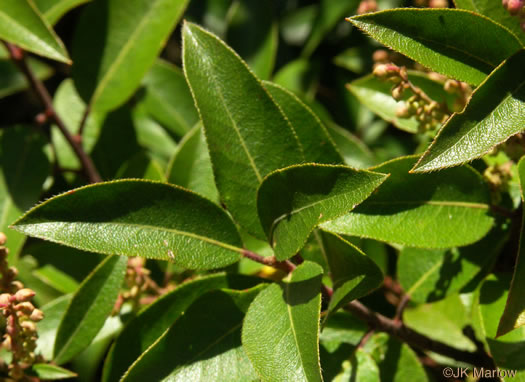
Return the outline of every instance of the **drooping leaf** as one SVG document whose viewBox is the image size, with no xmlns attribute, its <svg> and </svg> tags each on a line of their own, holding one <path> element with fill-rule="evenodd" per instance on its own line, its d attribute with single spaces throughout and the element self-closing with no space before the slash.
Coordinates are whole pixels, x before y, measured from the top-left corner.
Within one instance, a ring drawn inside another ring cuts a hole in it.
<svg viewBox="0 0 525 382">
<path fill-rule="evenodd" d="M 169 329 L 190 306 L 197 299 L 209 291 L 226 288 L 231 289 L 245 289 L 253 287 L 262 280 L 252 277 L 221 273 L 200 278 L 183 284 L 171 292 L 164 295 L 146 308 L 128 323 L 115 342 L 104 364 L 103 382 L 117 382 L 131 365 L 142 354 Z"/>
<path fill-rule="evenodd" d="M 444 75 L 476 85 L 480 84 L 488 74 L 504 60 L 519 50 L 522 46 L 519 40 L 505 28 L 487 18 L 468 11 L 453 9 L 420 9 L 408 8 L 390 10 L 351 17 L 349 21 L 385 45 L 407 56 L 425 66 Z"/>
<path fill-rule="evenodd" d="M 417 158 L 412 156 L 399 158 L 374 167 L 372 170 L 391 175 L 372 196 L 351 212 L 339 218 L 321 225 L 324 230 L 345 235 L 364 237 L 402 245 L 426 248 L 446 248 L 470 244 L 477 241 L 487 234 L 493 223 L 493 219 L 489 213 L 489 205 L 490 199 L 488 189 L 480 175 L 470 167 L 453 168 L 432 174 L 410 174 L 409 170 Z"/>
<path fill-rule="evenodd" d="M 127 264 L 127 257 L 111 256 L 102 262 L 83 282 L 73 297 L 63 317 L 57 332 L 53 353 L 53 360 L 58 364 L 66 363 L 88 346 L 103 326 L 106 319 L 112 311 L 125 275 Z"/>
<path fill-rule="evenodd" d="M 191 94 L 183 74 L 179 68 L 172 64 L 161 59 L 157 60 L 145 76 L 143 82 L 145 89 L 144 103 L 146 108 L 150 115 L 166 127 L 174 134 L 178 136 L 182 136 L 186 133 L 198 122 L 199 118 L 197 111 L 193 103 Z"/>
<path fill-rule="evenodd" d="M 303 103 L 299 98 L 289 91 L 278 85 L 265 81 L 263 84 L 265 88 L 280 107 L 287 118 L 290 122 L 299 140 L 303 149 L 306 162 L 334 164 L 339 164 L 343 162 L 341 156 L 338 152 L 329 134 L 321 121 L 308 106 Z"/>
<path fill-rule="evenodd" d="M 497 332 L 497 336 L 501 336 L 515 329 L 525 325 L 525 300 L 523 296 L 525 288 L 525 244 L 524 240 L 525 220 L 525 214 L 523 214 L 519 248 L 513 278 L 510 287 L 504 312 L 500 319 Z M 522 200 L 525 200 L 525 157 L 518 162 L 518 168 L 521 188 Z"/>
<path fill-rule="evenodd" d="M 77 374 L 71 371 L 56 365 L 45 363 L 38 363 L 31 366 L 31 371 L 34 375 L 42 380 L 59 380 L 73 378 L 77 376 Z"/>
<path fill-rule="evenodd" d="M 498 226 L 493 229 L 487 236 L 478 242 L 468 246 L 446 250 L 430 250 L 415 248 L 405 248 L 400 251 L 397 268 L 398 278 L 401 286 L 414 302 L 421 303 L 439 300 L 458 292 L 483 270 L 486 266 L 492 263 L 499 254 L 502 247 L 508 238 L 508 234 Z"/>
<path fill-rule="evenodd" d="M 330 269 L 334 292 L 328 308 L 330 312 L 334 312 L 348 302 L 366 295 L 381 285 L 383 279 L 383 275 L 379 267 L 360 250 L 354 245 L 340 237 L 335 235 L 319 231 L 317 234 Z"/>
<path fill-rule="evenodd" d="M 52 25 L 57 23 L 63 15 L 64 15 L 69 11 L 74 8 L 92 0 L 34 0 L 36 6 L 48 23 Z"/>
<path fill-rule="evenodd" d="M 29 85 L 26 79 L 13 62 L 0 59 L 0 98 L 8 96 L 22 90 L 26 89 Z M 33 74 L 40 80 L 45 80 L 51 76 L 53 72 L 51 67 L 38 60 L 30 58 L 27 62 Z"/>
<path fill-rule="evenodd" d="M 501 2 L 489 0 L 454 0 L 457 9 L 458 8 L 472 11 L 487 17 L 507 28 L 517 37 L 521 40 L 522 45 L 525 45 L 525 35 L 520 27 L 520 21 L 519 17 L 513 16 L 502 6 Z"/>
<path fill-rule="evenodd" d="M 417 133 L 419 123 L 414 117 L 410 118 L 401 118 L 396 115 L 396 112 L 412 94 L 409 90 L 404 92 L 402 100 L 397 101 L 392 97 L 391 92 L 393 85 L 389 82 L 380 80 L 372 75 L 368 75 L 354 81 L 346 86 L 359 100 L 364 105 L 385 120 L 393 124 L 400 129 L 412 133 Z M 409 71 L 408 74 L 410 81 L 420 88 L 431 98 L 439 103 L 444 103 L 451 107 L 456 97 L 444 91 L 442 84 L 432 80 L 416 71 Z"/>
<path fill-rule="evenodd" d="M 186 23 L 183 29 L 183 52 L 184 70 L 202 119 L 212 162 L 217 186 L 222 200 L 237 222 L 253 234 L 264 238 L 256 213 L 256 191 L 264 177 L 272 171 L 303 161 L 303 153 L 291 127 L 269 95 L 240 58 L 218 38 L 194 24 Z"/>
<path fill-rule="evenodd" d="M 40 199 L 44 182 L 49 174 L 50 166 L 48 157 L 45 152 L 46 140 L 43 135 L 28 126 L 16 126 L 2 130 L 0 137 L 0 232 L 4 232 L 8 238 L 6 245 L 10 252 L 10 260 L 14 262 L 25 240 L 24 236 L 8 228 L 11 223 L 19 217 L 21 213 L 31 207 Z"/>
<path fill-rule="evenodd" d="M 319 359 L 319 325 L 321 301 L 320 289 L 321 285 L 322 268 L 317 264 L 306 261 L 285 278 L 283 285 L 273 284 L 269 286 L 257 296 L 249 308 L 245 318 L 242 333 L 242 344 L 245 351 L 262 381 L 322 381 Z"/>
<path fill-rule="evenodd" d="M 73 79 L 78 92 L 92 110 L 109 111 L 119 106 L 129 98 L 139 85 L 142 78 L 153 63 L 186 7 L 188 0 L 96 0 L 85 9 L 78 24 L 73 45 Z"/>
<path fill-rule="evenodd" d="M 246 62 L 254 72 L 257 77 L 261 79 L 269 79 L 274 68 L 278 45 L 278 28 L 275 18 L 275 6 L 274 1 L 246 0 L 234 3 L 228 14 L 230 21 L 227 29 L 226 40 L 229 44 Z"/>
<path fill-rule="evenodd" d="M 358 1 L 354 0 L 349 1 L 327 0 L 321 0 L 318 9 L 311 33 L 302 51 L 302 56 L 307 58 L 313 53 L 327 33 L 331 31 L 342 20 L 345 15 L 352 14 L 358 5 Z"/>
<path fill-rule="evenodd" d="M 176 186 L 148 181 L 132 180 L 122 180 L 87 186 L 73 190 L 52 198 L 31 210 L 14 224 L 14 228 L 28 235 L 45 239 L 88 251 L 110 255 L 115 254 L 153 258 L 171 261 L 181 266 L 193 269 L 207 269 L 223 267 L 238 261 L 242 244 L 235 226 L 223 210 L 211 202 L 195 194 Z M 205 220 L 214 224 L 201 224 Z"/>
<path fill-rule="evenodd" d="M 525 349 L 525 327 L 520 327 L 505 334 L 498 337 L 498 330 L 500 319 L 504 311 L 509 292 L 507 292 L 510 279 L 507 275 L 491 275 L 485 281 L 479 290 L 477 301 L 473 309 L 475 317 L 479 320 L 479 334 L 481 338 L 488 346 L 488 350 L 493 357 L 495 365 L 502 371 L 506 370 L 511 373 L 505 380 L 510 380 L 525 381 L 525 371 L 523 367 L 523 356 Z"/>
<path fill-rule="evenodd" d="M 41 308 L 44 314 L 44 319 L 38 323 L 38 334 L 36 353 L 41 354 L 46 359 L 53 359 L 53 350 L 58 328 L 71 301 L 73 295 L 64 295 L 48 303 Z"/>
<path fill-rule="evenodd" d="M 203 130 L 201 124 L 186 134 L 180 142 L 179 146 L 168 167 L 167 174 L 168 182 L 182 186 L 194 191 L 208 198 L 213 201 L 219 201 L 219 195 L 215 184 L 212 165 Z"/>
<path fill-rule="evenodd" d="M 0 38 L 6 41 L 17 45 L 23 49 L 48 58 L 66 63 L 71 63 L 67 52 L 62 42 L 47 22 L 42 17 L 32 0 L 3 0 L 0 10 Z"/>
<path fill-rule="evenodd" d="M 386 179 L 386 175 L 363 170 L 359 171 L 345 166 L 322 165 L 316 164 L 306 164 L 293 166 L 274 172 L 265 178 L 258 192 L 258 211 L 262 226 L 269 241 L 272 245 L 277 259 L 282 260 L 289 258 L 294 255 L 302 248 L 313 229 L 320 224 L 338 217 L 348 212 L 364 200 Z"/>
<path fill-rule="evenodd" d="M 430 171 L 453 166 L 468 162 L 485 154 L 497 145 L 523 130 L 525 126 L 525 72 L 522 70 L 525 64 L 525 49 L 515 54 L 500 65 L 476 90 L 473 94 L 468 105 L 462 113 L 453 115 L 442 128 L 427 151 L 421 158 L 412 171 L 417 172 Z"/>
<path fill-rule="evenodd" d="M 143 354 L 139 360 L 130 368 L 121 381 L 126 382 L 151 380 L 160 381 L 219 381 L 254 382 L 259 380 L 241 345 L 241 329 L 246 310 L 255 297 L 265 286 L 261 285 L 244 291 L 238 291 L 223 289 L 208 292 L 194 302 L 188 309 L 183 316 L 179 318 L 159 340 Z"/>
</svg>

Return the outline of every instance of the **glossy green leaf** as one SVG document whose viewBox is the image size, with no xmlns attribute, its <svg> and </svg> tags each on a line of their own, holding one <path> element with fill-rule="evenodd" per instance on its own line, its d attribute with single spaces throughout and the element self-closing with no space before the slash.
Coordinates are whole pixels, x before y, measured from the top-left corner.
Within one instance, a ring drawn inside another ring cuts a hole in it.
<svg viewBox="0 0 525 382">
<path fill-rule="evenodd" d="M 525 381 L 525 372 L 523 364 L 523 355 L 525 351 L 525 327 L 518 328 L 504 335 L 497 337 L 500 318 L 503 314 L 508 296 L 507 292 L 510 279 L 507 275 L 490 275 L 480 288 L 478 305 L 474 307 L 474 313 L 479 317 L 482 340 L 486 343 L 491 354 L 498 369 L 516 373 L 513 379 L 507 378 L 504 380 L 513 381 Z"/>
<path fill-rule="evenodd" d="M 157 161 L 149 156 L 147 152 L 143 151 L 140 151 L 128 160 L 120 167 L 115 176 L 116 179 L 144 179 L 162 182 L 166 184 L 166 180 L 163 168 Z"/>
<path fill-rule="evenodd" d="M 501 2 L 489 0 L 454 0 L 457 9 L 458 8 L 472 11 L 490 18 L 496 22 L 509 29 L 514 35 L 520 39 L 523 45 L 525 45 L 525 35 L 520 27 L 520 21 L 519 17 L 513 16 L 502 6 Z"/>
<path fill-rule="evenodd" d="M 322 232 L 317 233 L 325 257 L 328 263 L 333 284 L 333 288 L 334 292 L 328 308 L 330 312 L 334 312 L 348 302 L 366 295 L 380 286 L 383 281 L 383 275 L 379 267 L 358 248 L 349 242 L 338 236 Z"/>
<path fill-rule="evenodd" d="M 0 60 L 0 98 L 6 97 L 19 91 L 26 89 L 29 85 L 26 79 L 13 62 L 6 60 Z M 45 80 L 51 76 L 54 70 L 49 66 L 38 60 L 31 58 L 27 61 L 31 70 L 36 77 L 41 80 Z"/>
<path fill-rule="evenodd" d="M 164 295 L 142 311 L 128 323 L 115 342 L 105 362 L 102 382 L 117 382 L 131 365 L 143 353 L 168 330 L 190 306 L 199 297 L 212 290 L 227 288 L 228 289 L 244 289 L 252 287 L 261 281 L 256 278 L 238 275 L 221 273 L 200 278 L 183 284 L 171 292 Z"/>
<path fill-rule="evenodd" d="M 272 245 L 277 259 L 282 260 L 289 258 L 297 253 L 304 245 L 313 229 L 320 224 L 338 217 L 348 212 L 368 197 L 387 178 L 384 174 L 355 170 L 349 167 L 313 164 L 306 164 L 293 166 L 274 172 L 265 178 L 258 192 L 258 210 L 261 223 L 269 241 Z"/>
<path fill-rule="evenodd" d="M 519 248 L 513 277 L 509 291 L 507 301 L 503 315 L 501 317 L 497 332 L 498 337 L 515 329 L 525 325 L 525 301 L 524 297 L 525 285 L 525 244 L 524 240 L 525 220 L 525 214 L 523 214 Z M 518 168 L 521 188 L 522 200 L 525 200 L 525 158 L 522 158 L 518 164 Z"/>
<path fill-rule="evenodd" d="M 365 144 L 347 130 L 334 124 L 328 124 L 327 129 L 338 150 L 343 157 L 344 163 L 351 167 L 362 169 L 369 167 L 377 163 L 372 152 Z"/>
<path fill-rule="evenodd" d="M 145 94 L 144 98 L 145 106 L 150 115 L 166 127 L 174 134 L 178 136 L 182 136 L 187 132 L 199 121 L 199 117 L 192 100 L 191 94 L 183 74 L 179 68 L 172 64 L 159 58 L 144 77 L 143 83 L 145 87 Z"/>
<path fill-rule="evenodd" d="M 140 358 L 128 371 L 121 381 L 128 382 L 152 380 L 157 381 L 219 381 L 254 382 L 260 380 L 245 354 L 241 344 L 241 329 L 246 310 L 254 298 L 266 286 L 262 285 L 243 291 L 237 291 L 225 289 L 208 292 L 194 302 L 188 309 L 158 341 L 143 354 Z"/>
<path fill-rule="evenodd" d="M 508 238 L 508 234 L 502 231 L 500 227 L 496 227 L 482 240 L 469 246 L 447 250 L 429 250 L 414 248 L 405 248 L 400 251 L 397 266 L 398 279 L 402 287 L 414 302 L 421 303 L 439 300 L 458 292 L 480 273 L 487 265 L 491 264 L 500 253 L 502 247 Z"/>
<path fill-rule="evenodd" d="M 73 190 L 52 198 L 31 210 L 14 224 L 15 229 L 26 234 L 88 251 L 110 255 L 115 254 L 146 257 L 171 261 L 178 265 L 192 269 L 207 269 L 223 267 L 238 261 L 242 244 L 235 226 L 225 212 L 213 203 L 195 194 L 176 186 L 148 181 L 132 180 L 123 180 L 91 185 Z M 203 221 L 213 222 L 213 225 L 202 224 Z"/>
<path fill-rule="evenodd" d="M 47 22 L 42 17 L 32 0 L 3 0 L 0 10 L 0 39 L 13 43 L 26 50 L 42 56 L 66 63 L 71 63 L 67 52 L 62 42 Z"/>
<path fill-rule="evenodd" d="M 44 319 L 38 323 L 38 334 L 36 353 L 42 354 L 45 359 L 53 359 L 53 350 L 58 329 L 73 296 L 71 295 L 64 295 L 48 303 L 41 308 L 44 314 Z"/>
<path fill-rule="evenodd" d="M 167 174 L 169 183 L 176 184 L 194 191 L 208 198 L 213 201 L 219 201 L 219 195 L 215 184 L 212 165 L 203 130 L 201 124 L 186 134 L 180 142 L 179 146 L 168 167 Z"/>
<path fill-rule="evenodd" d="M 63 368 L 56 365 L 45 363 L 38 363 L 31 366 L 31 372 L 35 374 L 39 378 L 46 381 L 51 380 L 59 380 L 73 378 L 77 376 L 77 374 L 69 370 Z"/>
<path fill-rule="evenodd" d="M 216 183 L 222 200 L 237 222 L 253 234 L 264 238 L 256 213 L 256 191 L 264 177 L 272 171 L 303 161 L 303 153 L 291 126 L 272 99 L 246 65 L 232 50 L 216 37 L 194 24 L 186 23 L 183 29 L 183 57 L 185 73 L 201 116 L 213 165 Z"/>
<path fill-rule="evenodd" d="M 482 82 L 487 75 L 504 60 L 519 50 L 522 46 L 519 40 L 505 28 L 487 18 L 468 11 L 453 9 L 418 9 L 408 8 L 390 10 L 351 17 L 349 21 L 383 44 L 407 56 L 425 66 L 444 75 L 476 85 Z"/>
<path fill-rule="evenodd" d="M 334 29 L 337 24 L 343 20 L 344 16 L 354 13 L 354 11 L 358 5 L 358 1 L 356 0 L 347 1 L 331 0 L 321 0 L 319 6 L 316 18 L 312 27 L 311 33 L 303 49 L 302 56 L 304 57 L 308 57 L 313 53 L 327 33 Z"/>
<path fill-rule="evenodd" d="M 25 240 L 24 236 L 8 228 L 11 223 L 20 216 L 22 212 L 34 205 L 41 197 L 43 185 L 49 174 L 50 166 L 48 157 L 45 152 L 46 138 L 28 126 L 16 126 L 4 129 L 0 134 L 0 232 L 4 232 L 8 238 L 6 245 L 10 252 L 10 261 L 15 259 Z"/>
<path fill-rule="evenodd" d="M 329 134 L 321 121 L 308 106 L 303 103 L 299 98 L 289 91 L 278 85 L 265 81 L 263 84 L 265 88 L 280 107 L 286 117 L 290 122 L 296 134 L 303 149 L 306 162 L 318 163 L 337 164 L 342 163 L 343 161 L 334 144 Z"/>
<path fill-rule="evenodd" d="M 417 133 L 419 123 L 414 117 L 410 118 L 401 118 L 396 115 L 396 112 L 412 94 L 409 90 L 404 92 L 402 100 L 397 101 L 392 97 L 391 92 L 393 85 L 392 83 L 377 78 L 372 75 L 368 75 L 354 81 L 346 86 L 359 100 L 365 106 L 385 120 L 391 123 L 400 129 L 412 133 Z M 444 91 L 443 84 L 432 80 L 419 72 L 413 71 L 409 71 L 408 75 L 411 82 L 424 91 L 430 98 L 439 103 L 444 103 L 451 107 L 454 102 L 455 96 Z"/>
<path fill-rule="evenodd" d="M 54 288 L 63 293 L 73 293 L 78 289 L 79 283 L 73 278 L 58 269 L 51 264 L 47 264 L 42 267 L 34 271 L 33 274 L 38 278 L 47 284 Z"/>
<path fill-rule="evenodd" d="M 73 69 L 73 78 L 79 93 L 92 110 L 109 111 L 124 103 L 138 87 L 142 78 L 153 63 L 186 7 L 188 0 L 97 0 L 88 6 L 79 21 L 73 44 L 73 58 L 75 62 Z"/>
<path fill-rule="evenodd" d="M 372 170 L 391 175 L 378 190 L 378 191 L 350 213 L 330 222 L 320 225 L 325 230 L 346 235 L 364 237 L 401 245 L 428 248 L 446 248 L 470 244 L 477 241 L 487 234 L 494 222 L 489 213 L 489 205 L 490 199 L 488 189 L 480 175 L 470 167 L 453 168 L 432 174 L 410 174 L 409 170 L 414 164 L 416 157 L 403 157 L 385 163 L 373 168 Z"/>
<path fill-rule="evenodd" d="M 359 319 L 345 311 L 338 311 L 328 317 L 324 323 L 320 337 L 320 340 L 323 346 L 328 352 L 333 353 L 343 344 L 348 344 L 355 348 L 359 343 L 361 339 L 369 329 L 367 324 L 363 320 Z"/>
<path fill-rule="evenodd" d="M 306 59 L 297 59 L 289 62 L 284 66 L 274 75 L 273 82 L 291 91 L 300 96 L 304 96 L 309 99 L 313 99 L 315 94 L 319 78 L 319 70 L 318 65 Z"/>
<path fill-rule="evenodd" d="M 119 256 L 110 256 L 99 265 L 83 282 L 73 297 L 61 322 L 57 332 L 54 348 L 54 355 L 53 360 L 58 364 L 66 363 L 88 346 L 103 326 L 106 319 L 112 311 L 125 275 L 127 266 L 127 258 Z"/>
<path fill-rule="evenodd" d="M 525 72 L 523 68 L 525 64 L 525 49 L 520 51 L 501 64 L 473 93 L 469 103 L 462 113 L 453 115 L 442 128 L 427 151 L 421 158 L 413 170 L 415 172 L 430 171 L 461 164 L 470 161 L 487 153 L 493 148 L 524 129 L 525 121 Z"/>
<path fill-rule="evenodd" d="M 74 8 L 92 0 L 33 0 L 36 6 L 48 23 L 52 25 L 57 23 L 63 15 Z"/>
<path fill-rule="evenodd" d="M 319 359 L 319 325 L 321 301 L 320 289 L 321 285 L 322 268 L 317 264 L 306 261 L 284 279 L 282 284 L 273 284 L 269 286 L 256 297 L 247 312 L 242 331 L 242 343 L 245 351 L 262 381 L 322 381 Z"/>
<path fill-rule="evenodd" d="M 228 13 L 229 23 L 226 36 L 226 40 L 233 49 L 243 58 L 259 79 L 269 79 L 274 68 L 278 45 L 278 28 L 275 18 L 275 1 L 245 0 L 234 2 Z"/>
<path fill-rule="evenodd" d="M 335 382 L 355 381 L 370 382 L 380 382 L 380 376 L 379 369 L 376 363 L 369 354 L 365 353 L 362 349 L 357 349 L 350 359 L 343 362 L 342 368 L 342 372 L 337 375 L 332 381 Z"/>
</svg>

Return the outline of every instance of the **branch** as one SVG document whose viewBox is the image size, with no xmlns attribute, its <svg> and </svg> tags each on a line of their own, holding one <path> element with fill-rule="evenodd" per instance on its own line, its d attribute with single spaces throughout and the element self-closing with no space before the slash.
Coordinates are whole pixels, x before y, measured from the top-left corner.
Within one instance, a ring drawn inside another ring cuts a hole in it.
<svg viewBox="0 0 525 382">
<path fill-rule="evenodd" d="M 346 305 L 344 309 L 350 312 L 367 323 L 371 329 L 381 332 L 385 332 L 414 347 L 419 349 L 436 353 L 476 366 L 494 369 L 493 361 L 484 351 L 480 350 L 476 352 L 463 351 L 425 336 L 405 326 L 401 319 L 393 320 L 371 310 L 360 302 L 355 300 Z M 287 260 L 279 263 L 274 256 L 270 257 L 264 257 L 248 250 L 243 250 L 243 256 L 261 264 L 280 269 L 288 273 L 294 270 L 296 265 Z M 328 299 L 333 295 L 333 290 L 323 284 L 322 289 L 323 296 Z"/>
<path fill-rule="evenodd" d="M 54 108 L 51 96 L 42 82 L 34 74 L 27 63 L 25 56 L 25 52 L 20 48 L 15 45 L 4 41 L 6 47 L 12 60 L 24 75 L 45 108 L 45 113 L 47 117 L 52 119 L 66 139 L 80 161 L 85 174 L 91 183 L 101 182 L 102 180 L 93 162 L 83 149 L 79 139 L 71 134 L 63 121 L 57 114 Z"/>
</svg>

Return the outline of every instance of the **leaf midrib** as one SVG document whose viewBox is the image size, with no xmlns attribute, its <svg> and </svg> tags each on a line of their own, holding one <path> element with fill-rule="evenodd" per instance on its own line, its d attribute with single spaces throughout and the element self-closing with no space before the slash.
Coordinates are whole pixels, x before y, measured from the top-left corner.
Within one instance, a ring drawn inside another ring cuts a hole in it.
<svg viewBox="0 0 525 382">
<path fill-rule="evenodd" d="M 439 269 L 444 262 L 444 257 L 442 257 L 441 260 L 436 263 L 419 278 L 406 293 L 411 296 L 413 292 L 414 292 L 433 274 L 434 274 L 437 269 Z"/>
</svg>

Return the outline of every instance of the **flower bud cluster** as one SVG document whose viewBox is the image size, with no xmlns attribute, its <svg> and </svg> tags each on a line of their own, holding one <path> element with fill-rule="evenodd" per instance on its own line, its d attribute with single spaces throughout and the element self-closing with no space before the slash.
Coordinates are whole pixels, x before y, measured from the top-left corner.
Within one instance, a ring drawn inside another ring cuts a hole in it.
<svg viewBox="0 0 525 382">
<path fill-rule="evenodd" d="M 440 8 L 448 8 L 449 6 L 448 0 L 414 0 L 414 2 L 415 6 L 419 7 Z"/>
<path fill-rule="evenodd" d="M 359 5 L 357 9 L 357 14 L 360 14 L 358 15 L 374 12 L 378 10 L 378 6 L 376 2 L 376 0 L 362 0 Z"/>
<path fill-rule="evenodd" d="M 518 17 L 520 21 L 520 25 L 521 29 L 525 32 L 525 0 L 502 0 L 502 4 L 505 9 L 513 16 L 514 16 Z"/>
<path fill-rule="evenodd" d="M 0 272 L 2 279 L 2 291 L 5 292 L 0 294 L 0 312 L 4 316 L 6 323 L 5 333 L 3 334 L 1 346 L 12 353 L 12 360 L 8 368 L 8 373 L 11 378 L 15 380 L 23 380 L 26 376 L 24 370 L 28 368 L 33 364 L 41 361 L 40 357 L 35 354 L 36 345 L 36 341 L 38 337 L 36 323 L 42 320 L 45 317 L 42 311 L 34 307 L 31 301 L 35 294 L 33 290 L 24 287 L 20 281 L 14 280 L 17 274 L 16 268 L 7 266 L 7 249 L 3 246 L 6 242 L 6 238 L 4 234 L 0 232 Z"/>
<path fill-rule="evenodd" d="M 449 93 L 457 96 L 453 106 L 453 112 L 459 112 L 463 110 L 467 103 L 469 98 L 472 93 L 472 89 L 467 83 L 451 79 L 447 79 L 444 83 L 444 90 Z"/>
<path fill-rule="evenodd" d="M 407 72 L 405 67 L 399 67 L 393 64 L 381 64 L 374 67 L 373 74 L 379 78 L 394 83 L 391 93 L 393 98 L 397 101 L 401 101 L 404 97 L 405 91 L 409 91 L 413 94 L 397 109 L 396 114 L 399 118 L 408 118 L 415 117 L 419 122 L 419 131 L 424 132 L 434 129 L 439 124 L 445 121 L 448 117 L 446 110 L 446 106 L 442 105 L 431 99 L 419 88 L 412 84 L 408 78 Z"/>
<path fill-rule="evenodd" d="M 127 290 L 121 293 L 119 296 L 114 312 L 117 313 L 122 305 L 127 302 L 131 302 L 134 308 L 139 308 L 140 299 L 147 291 L 156 291 L 159 289 L 155 282 L 150 278 L 150 270 L 145 267 L 145 259 L 140 257 L 129 258 L 125 279 Z"/>
</svg>

